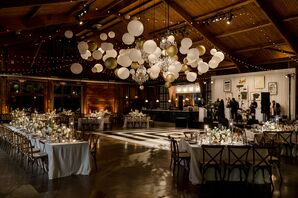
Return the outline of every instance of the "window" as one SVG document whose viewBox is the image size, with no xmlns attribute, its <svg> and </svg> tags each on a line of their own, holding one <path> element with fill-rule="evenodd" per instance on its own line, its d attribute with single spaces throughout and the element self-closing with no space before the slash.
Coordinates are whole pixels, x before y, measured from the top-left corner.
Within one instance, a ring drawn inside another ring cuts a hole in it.
<svg viewBox="0 0 298 198">
<path fill-rule="evenodd" d="M 76 85 L 64 83 L 55 83 L 54 86 L 54 110 L 55 108 L 57 112 L 60 112 L 64 110 L 62 109 L 69 110 L 80 112 L 81 104 L 81 87 L 80 85 Z"/>
</svg>

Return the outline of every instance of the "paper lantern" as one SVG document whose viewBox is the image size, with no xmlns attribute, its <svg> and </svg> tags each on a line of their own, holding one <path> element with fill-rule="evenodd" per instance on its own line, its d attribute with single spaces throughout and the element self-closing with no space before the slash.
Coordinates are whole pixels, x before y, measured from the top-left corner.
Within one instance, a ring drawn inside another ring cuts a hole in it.
<svg viewBox="0 0 298 198">
<path fill-rule="evenodd" d="M 121 69 L 120 67 L 117 73 L 119 78 L 122 79 L 123 79 L 123 80 L 128 78 L 130 74 L 129 70 L 125 67 L 121 67 Z"/>
<path fill-rule="evenodd" d="M 136 62 L 141 59 L 142 59 L 142 55 L 140 50 L 133 48 L 132 50 L 131 48 L 129 55 L 130 59 L 134 62 Z"/>
<path fill-rule="evenodd" d="M 188 49 L 192 46 L 192 40 L 189 38 L 183 38 L 181 41 L 181 48 Z"/>
<path fill-rule="evenodd" d="M 135 40 L 135 37 L 132 35 L 128 33 L 124 33 L 126 34 L 123 34 L 122 39 L 123 43 L 127 45 L 131 45 Z"/>
<path fill-rule="evenodd" d="M 112 50 L 113 48 L 113 44 L 111 43 L 103 42 L 102 44 L 101 42 L 101 47 L 100 47 L 103 51 Z"/>
<path fill-rule="evenodd" d="M 132 60 L 128 57 L 130 56 L 124 55 L 119 55 L 117 59 L 117 63 L 122 66 L 124 67 L 128 67 L 132 64 Z"/>
<path fill-rule="evenodd" d="M 169 45 L 171 46 L 167 47 L 166 52 L 167 50 L 167 54 L 171 57 L 175 56 L 178 52 L 178 50 L 176 46 L 174 45 Z"/>
<path fill-rule="evenodd" d="M 198 62 L 196 61 L 193 62 L 189 65 L 193 68 L 196 68 L 198 66 Z"/>
<path fill-rule="evenodd" d="M 198 75 L 194 72 L 188 72 L 186 76 L 186 79 L 190 82 L 194 82 L 196 80 L 197 76 Z"/>
<path fill-rule="evenodd" d="M 108 37 L 106 33 L 101 33 L 100 35 L 100 39 L 103 41 L 107 40 Z"/>
<path fill-rule="evenodd" d="M 189 52 L 189 48 L 185 48 L 181 46 L 179 49 L 179 52 L 182 54 L 187 54 Z"/>
<path fill-rule="evenodd" d="M 81 50 L 88 50 L 88 46 L 87 42 L 82 41 L 78 43 L 78 49 Z"/>
<path fill-rule="evenodd" d="M 143 22 L 141 22 L 138 20 L 133 20 L 129 22 L 127 26 L 128 33 L 134 36 L 139 36 L 143 33 L 144 29 L 144 27 L 142 23 Z"/>
<path fill-rule="evenodd" d="M 199 52 L 199 56 L 201 56 L 205 54 L 206 50 L 204 46 L 202 45 L 200 45 L 195 48 L 197 48 Z"/>
<path fill-rule="evenodd" d="M 153 53 L 156 57 L 160 57 L 161 55 L 161 50 L 158 46 Z"/>
<path fill-rule="evenodd" d="M 189 60 L 193 60 L 197 59 L 198 56 L 199 58 L 199 50 L 196 48 L 191 48 L 187 54 L 188 61 Z"/>
<path fill-rule="evenodd" d="M 167 37 L 167 41 L 171 42 L 169 43 L 174 43 L 175 39 L 176 38 L 172 35 L 170 35 Z"/>
<path fill-rule="evenodd" d="M 224 59 L 224 54 L 221 52 L 216 52 L 214 55 L 214 56 L 219 57 L 222 62 Z"/>
<path fill-rule="evenodd" d="M 145 60 L 141 58 L 142 59 L 138 60 L 138 63 L 141 65 L 145 63 Z"/>
<path fill-rule="evenodd" d="M 155 73 L 151 72 L 149 75 L 149 77 L 153 80 L 157 79 L 159 75 L 159 73 Z"/>
<path fill-rule="evenodd" d="M 114 38 L 115 36 L 115 32 L 111 31 L 108 33 L 109 38 Z"/>
<path fill-rule="evenodd" d="M 157 46 L 156 42 L 153 40 L 148 40 L 144 42 L 143 49 L 146 53 L 150 54 L 154 53 L 155 49 L 156 51 Z"/>
<path fill-rule="evenodd" d="M 213 48 L 213 49 L 210 50 L 210 54 L 213 55 L 217 52 L 217 50 Z"/>
<path fill-rule="evenodd" d="M 95 60 L 100 60 L 102 57 L 102 52 L 98 50 L 94 50 L 96 51 L 93 51 L 92 56 Z"/>
<path fill-rule="evenodd" d="M 115 58 L 110 57 L 106 59 L 104 63 L 104 64 L 107 69 L 115 69 L 117 66 L 117 62 Z"/>
<path fill-rule="evenodd" d="M 139 88 L 140 90 L 144 90 L 144 86 L 142 85 L 140 85 Z"/>
<path fill-rule="evenodd" d="M 130 69 L 130 74 L 133 75 L 135 74 L 135 70 L 134 69 Z"/>
<path fill-rule="evenodd" d="M 91 52 L 89 50 L 85 50 L 87 51 L 83 54 L 81 54 L 81 57 L 86 60 L 91 56 Z"/>
<path fill-rule="evenodd" d="M 172 74 L 167 74 L 166 78 L 164 79 L 168 82 L 173 82 L 175 80 L 175 76 Z"/>
<path fill-rule="evenodd" d="M 137 62 L 133 62 L 131 65 L 131 68 L 134 69 L 138 69 L 140 66 Z"/>
<path fill-rule="evenodd" d="M 210 68 L 212 68 L 213 69 L 218 67 L 218 62 L 217 62 L 213 59 L 211 59 L 208 64 Z"/>
<path fill-rule="evenodd" d="M 205 62 L 201 62 L 198 66 L 198 71 L 203 74 L 204 73 L 206 73 L 208 71 L 209 67 L 209 65 Z"/>
<path fill-rule="evenodd" d="M 80 74 L 82 72 L 83 68 L 81 64 L 79 63 L 74 63 L 70 66 L 72 67 L 70 68 L 72 73 L 76 74 Z"/>
<path fill-rule="evenodd" d="M 157 62 L 157 58 L 155 54 L 150 54 L 148 57 L 149 62 L 154 64 L 155 63 Z"/>
<path fill-rule="evenodd" d="M 107 54 L 109 58 L 110 57 L 116 58 L 117 56 L 117 51 L 114 49 L 110 49 L 112 50 L 106 50 L 106 56 Z"/>
<path fill-rule="evenodd" d="M 88 49 L 91 51 L 93 51 L 97 49 L 97 45 L 94 41 L 90 41 L 89 43 L 88 41 Z"/>
<path fill-rule="evenodd" d="M 70 39 L 71 38 L 73 37 L 73 32 L 70 30 L 66 30 L 64 34 L 66 38 Z"/>
<path fill-rule="evenodd" d="M 99 73 L 103 71 L 103 66 L 100 64 L 95 64 L 95 66 L 94 66 L 97 70 L 98 74 Z"/>
<path fill-rule="evenodd" d="M 93 72 L 91 73 L 96 73 L 97 72 L 97 68 L 93 67 L 92 67 L 91 71 Z"/>
</svg>

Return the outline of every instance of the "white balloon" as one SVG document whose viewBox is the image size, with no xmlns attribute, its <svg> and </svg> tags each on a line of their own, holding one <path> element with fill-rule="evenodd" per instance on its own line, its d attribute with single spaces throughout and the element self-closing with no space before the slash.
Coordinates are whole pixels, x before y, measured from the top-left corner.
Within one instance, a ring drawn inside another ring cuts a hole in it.
<svg viewBox="0 0 298 198">
<path fill-rule="evenodd" d="M 117 54 L 117 51 L 114 49 L 110 49 L 112 50 L 106 50 L 106 55 L 108 55 L 110 57 L 116 58 Z"/>
<path fill-rule="evenodd" d="M 190 82 L 194 82 L 195 81 L 197 77 L 197 73 L 193 72 L 188 72 L 186 75 L 186 79 Z"/>
<path fill-rule="evenodd" d="M 130 59 L 134 62 L 136 62 L 141 59 L 142 59 L 142 55 L 140 50 L 133 48 L 132 50 L 131 48 L 129 55 Z"/>
<path fill-rule="evenodd" d="M 218 67 L 218 62 L 217 62 L 213 59 L 211 59 L 208 64 L 210 68 L 214 69 L 214 68 Z"/>
<path fill-rule="evenodd" d="M 157 56 L 155 57 L 160 57 L 161 55 L 161 50 L 158 46 L 154 52 L 152 53 Z"/>
<path fill-rule="evenodd" d="M 213 55 L 218 51 L 214 48 L 210 50 L 210 54 Z"/>
<path fill-rule="evenodd" d="M 81 57 L 86 60 L 91 56 L 91 52 L 89 50 L 85 50 L 87 51 L 83 54 L 81 54 Z"/>
<path fill-rule="evenodd" d="M 107 40 L 108 37 L 106 33 L 101 33 L 100 35 L 100 39 L 103 41 Z"/>
<path fill-rule="evenodd" d="M 127 45 L 131 45 L 135 40 L 135 37 L 132 35 L 128 33 L 124 33 L 126 34 L 123 34 L 122 39 L 123 43 Z"/>
<path fill-rule="evenodd" d="M 179 52 L 182 54 L 187 54 L 189 52 L 189 48 L 185 48 L 181 46 L 179 49 Z"/>
<path fill-rule="evenodd" d="M 218 51 L 219 52 L 217 52 L 213 55 L 219 57 L 222 62 L 224 59 L 224 54 L 223 53 Z"/>
<path fill-rule="evenodd" d="M 174 43 L 175 39 L 176 38 L 172 35 L 171 35 L 167 37 L 167 41 L 172 42 L 170 43 Z"/>
<path fill-rule="evenodd" d="M 191 48 L 187 54 L 187 58 L 191 60 L 194 60 L 198 58 L 199 56 L 199 50 L 196 48 Z"/>
<path fill-rule="evenodd" d="M 115 32 L 111 31 L 108 33 L 109 38 L 114 38 L 115 36 Z"/>
<path fill-rule="evenodd" d="M 73 63 L 70 68 L 72 73 L 76 74 L 80 74 L 82 72 L 83 68 L 81 64 L 79 63 Z"/>
<path fill-rule="evenodd" d="M 96 51 L 93 51 L 92 56 L 95 60 L 100 60 L 102 57 L 102 52 L 98 50 L 94 50 Z"/>
<path fill-rule="evenodd" d="M 187 61 L 187 65 L 190 65 L 194 63 L 195 61 L 196 63 L 196 59 L 189 59 L 189 57 L 186 57 Z"/>
<path fill-rule="evenodd" d="M 124 67 L 128 67 L 132 64 L 132 60 L 128 57 L 130 56 L 124 55 L 119 55 L 117 59 L 117 63 L 122 66 Z"/>
<path fill-rule="evenodd" d="M 97 69 L 97 73 L 99 73 L 103 71 L 103 66 L 100 64 L 95 64 L 95 66 L 93 66 Z"/>
<path fill-rule="evenodd" d="M 198 71 L 201 73 L 206 73 L 208 71 L 209 67 L 209 65 L 205 62 L 201 62 L 198 66 Z"/>
<path fill-rule="evenodd" d="M 143 33 L 144 29 L 143 23 L 138 20 L 133 20 L 129 22 L 127 26 L 128 33 L 134 36 L 139 36 Z"/>
<path fill-rule="evenodd" d="M 87 50 L 88 49 L 88 45 L 87 42 L 82 41 L 78 43 L 78 49 L 81 50 Z"/>
<path fill-rule="evenodd" d="M 64 34 L 66 38 L 70 38 L 69 39 L 73 37 L 73 32 L 70 30 L 66 30 Z"/>
<path fill-rule="evenodd" d="M 121 67 L 118 71 L 117 74 L 120 79 L 124 79 L 123 80 L 128 78 L 130 74 L 129 70 L 125 67 Z"/>
<path fill-rule="evenodd" d="M 182 48 L 186 48 L 189 49 L 192 45 L 192 40 L 189 38 L 183 38 L 181 41 L 181 46 Z"/>
<path fill-rule="evenodd" d="M 221 61 L 221 58 L 217 56 L 213 56 L 212 59 L 213 60 L 218 63 L 222 62 Z"/>
<path fill-rule="evenodd" d="M 130 74 L 133 75 L 135 74 L 135 70 L 134 69 L 130 69 Z"/>
<path fill-rule="evenodd" d="M 157 47 L 157 45 L 155 41 L 153 40 L 148 40 L 146 41 L 145 41 L 143 45 L 143 49 L 146 53 L 150 54 L 154 53 Z"/>
</svg>

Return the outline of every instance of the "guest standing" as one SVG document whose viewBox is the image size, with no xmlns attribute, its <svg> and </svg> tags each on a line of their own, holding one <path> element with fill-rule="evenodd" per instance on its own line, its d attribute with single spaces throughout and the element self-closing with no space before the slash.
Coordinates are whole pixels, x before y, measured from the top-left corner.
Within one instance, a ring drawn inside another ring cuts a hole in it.
<svg viewBox="0 0 298 198">
<path fill-rule="evenodd" d="M 255 100 L 254 98 L 250 105 L 250 114 L 252 118 L 252 120 L 255 120 L 256 114 L 256 109 L 258 105 L 256 101 Z"/>
<path fill-rule="evenodd" d="M 231 102 L 230 106 L 231 104 L 231 109 L 232 119 L 236 121 L 237 123 L 238 118 L 237 117 L 237 113 L 239 106 L 238 100 L 237 102 L 235 99 L 236 98 L 232 98 Z"/>
</svg>

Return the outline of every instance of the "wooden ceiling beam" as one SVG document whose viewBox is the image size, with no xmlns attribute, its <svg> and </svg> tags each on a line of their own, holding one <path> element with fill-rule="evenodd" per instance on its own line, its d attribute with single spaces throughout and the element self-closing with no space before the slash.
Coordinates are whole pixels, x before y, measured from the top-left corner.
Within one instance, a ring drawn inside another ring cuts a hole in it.
<svg viewBox="0 0 298 198">
<path fill-rule="evenodd" d="M 69 3 L 73 3 L 83 1 L 87 1 L 85 0 L 41 0 L 21 0 L 5 0 L 0 3 L 0 9 L 6 8 L 21 7 L 26 7 L 39 6 L 51 4 Z"/>
<path fill-rule="evenodd" d="M 31 19 L 37 15 L 41 7 L 42 6 L 34 6 L 31 11 L 27 14 L 25 18 L 27 19 Z"/>
<path fill-rule="evenodd" d="M 297 40 L 295 40 L 287 29 L 285 25 L 282 23 L 282 19 L 277 18 L 277 17 L 274 11 L 271 6 L 271 4 L 263 0 L 255 0 L 256 5 L 258 6 L 267 17 L 273 25 L 278 32 L 279 32 L 282 37 L 287 43 L 295 52 L 296 53 L 298 53 L 298 44 Z"/>
<path fill-rule="evenodd" d="M 227 12 L 232 10 L 239 9 L 245 6 L 254 2 L 256 0 L 245 0 L 241 2 L 237 2 L 223 8 L 220 8 L 212 11 L 212 12 L 202 15 L 195 17 L 195 21 L 203 20 L 211 17 L 219 13 L 220 12 Z"/>
<path fill-rule="evenodd" d="M 244 33 L 250 31 L 260 28 L 262 28 L 267 27 L 273 25 L 270 23 L 266 23 L 262 24 L 254 26 L 248 28 L 242 29 L 235 31 L 227 33 L 221 34 L 216 36 L 217 38 L 221 38 L 235 35 L 236 34 Z"/>
<path fill-rule="evenodd" d="M 283 19 L 283 22 L 288 22 L 293 20 L 297 20 L 298 19 L 298 15 L 294 15 L 296 16 L 293 16 Z"/>
<path fill-rule="evenodd" d="M 238 49 L 232 50 L 236 53 L 242 53 L 246 52 L 259 50 L 264 49 L 271 47 L 275 47 L 276 45 L 285 44 L 285 42 L 283 41 L 278 41 L 274 42 L 274 44 L 270 43 L 259 45 L 246 47 L 241 49 Z"/>
<path fill-rule="evenodd" d="M 298 57 L 295 55 L 291 56 L 285 57 L 284 58 L 270 59 L 272 60 L 258 61 L 256 60 L 252 63 L 258 65 L 273 64 L 279 63 L 290 62 L 294 62 L 296 61 L 290 59 L 293 58 Z"/>
<path fill-rule="evenodd" d="M 203 36 L 208 40 L 215 46 L 224 52 L 228 54 L 234 58 L 234 59 L 241 60 L 237 55 L 232 52 L 226 47 L 222 44 L 220 40 L 215 37 L 208 32 L 201 26 L 197 24 L 187 12 L 183 9 L 173 0 L 164 0 L 164 2 L 165 2 L 174 10 L 191 26 L 195 29 Z M 237 67 L 239 72 L 241 72 L 242 69 L 236 61 L 232 60 L 235 64 Z"/>
<path fill-rule="evenodd" d="M 68 16 L 72 15 L 77 12 L 81 9 L 82 9 L 84 5 L 89 1 L 87 0 L 79 2 L 78 3 L 74 5 L 71 9 L 66 12 L 65 15 Z"/>
<path fill-rule="evenodd" d="M 265 49 L 273 51 L 280 52 L 286 54 L 292 55 L 296 55 L 296 53 L 294 52 L 290 52 L 292 51 L 277 49 L 272 47 L 269 47 L 265 48 Z"/>
</svg>

